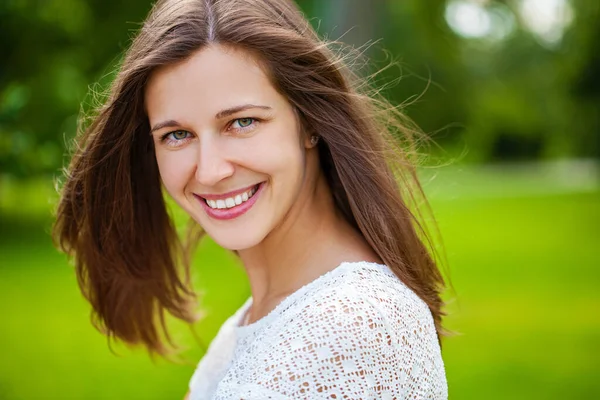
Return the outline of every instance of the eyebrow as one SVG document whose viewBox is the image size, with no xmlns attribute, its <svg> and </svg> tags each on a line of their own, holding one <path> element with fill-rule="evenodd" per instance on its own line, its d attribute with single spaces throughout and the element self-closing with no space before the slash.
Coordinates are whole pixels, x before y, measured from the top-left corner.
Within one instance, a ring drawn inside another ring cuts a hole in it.
<svg viewBox="0 0 600 400">
<path fill-rule="evenodd" d="M 268 106 L 249 104 L 242 105 L 233 107 L 220 111 L 215 115 L 215 119 L 222 119 L 229 116 L 245 110 L 258 108 L 259 109 L 268 110 L 272 110 L 272 108 Z M 158 123 L 152 127 L 150 132 L 151 134 L 156 131 L 168 127 L 178 127 L 182 125 L 175 120 L 167 120 Z"/>
<path fill-rule="evenodd" d="M 271 110 L 272 108 L 268 106 L 248 104 L 237 106 L 227 109 L 223 110 L 217 113 L 215 116 L 216 119 L 221 119 L 236 113 L 250 109 L 256 108 L 266 110 Z"/>
<path fill-rule="evenodd" d="M 156 131 L 167 127 L 176 127 L 181 126 L 177 121 L 173 120 L 167 120 L 156 124 L 151 130 L 150 133 L 151 134 Z"/>
</svg>

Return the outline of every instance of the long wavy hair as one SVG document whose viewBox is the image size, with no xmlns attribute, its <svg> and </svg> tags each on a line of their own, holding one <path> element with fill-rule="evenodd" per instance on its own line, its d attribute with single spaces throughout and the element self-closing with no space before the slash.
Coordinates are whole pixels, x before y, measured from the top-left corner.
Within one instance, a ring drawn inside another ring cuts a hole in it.
<svg viewBox="0 0 600 400">
<path fill-rule="evenodd" d="M 444 279 L 437 265 L 434 248 L 421 222 L 421 210 L 428 207 L 416 174 L 415 154 L 423 135 L 397 107 L 393 107 L 351 69 L 343 56 L 327 42 L 320 39 L 292 0 L 163 0 L 156 3 L 127 52 L 105 102 L 93 114 L 91 121 L 80 128 L 74 152 L 62 186 L 54 233 L 57 246 L 73 258 L 81 291 L 92 306 L 95 325 L 109 336 L 131 345 L 142 344 L 152 353 L 168 355 L 170 341 L 165 320 L 166 313 L 189 322 L 196 321 L 195 296 L 190 279 L 190 243 L 178 237 L 164 200 L 149 124 L 144 105 L 144 88 L 155 68 L 182 61 L 212 42 L 250 52 L 260 61 L 274 86 L 298 111 L 305 131 L 317 133 L 321 138 L 318 147 L 321 168 L 330 187 L 337 208 L 395 274 L 427 304 L 433 316 L 439 340 L 449 333 L 442 328 Z M 192 242 L 199 240 L 198 235 L 190 235 Z"/>
</svg>

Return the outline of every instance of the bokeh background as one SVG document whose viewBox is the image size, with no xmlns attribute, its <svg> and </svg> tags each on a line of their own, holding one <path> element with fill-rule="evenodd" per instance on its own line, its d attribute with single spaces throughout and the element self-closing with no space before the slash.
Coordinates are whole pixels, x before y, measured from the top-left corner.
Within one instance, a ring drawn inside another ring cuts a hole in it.
<svg viewBox="0 0 600 400">
<path fill-rule="evenodd" d="M 448 327 L 462 334 L 445 340 L 443 350 L 451 399 L 600 399 L 600 295 L 600 166 L 600 2 L 591 0 L 306 0 L 298 2 L 322 35 L 358 47 L 369 43 L 365 50 L 378 68 L 394 60 L 398 65 L 381 74 L 378 82 L 388 84 L 385 94 L 397 104 L 406 104 L 406 112 L 440 145 L 429 148 L 433 161 L 423 168 L 423 181 L 442 233 L 455 292 L 448 292 Z M 74 137 L 78 116 L 93 104 L 93 92 L 101 92 L 111 80 L 120 57 L 151 7 L 149 0 L 1 0 L 0 5 L 0 363 L 0 399 L 182 399 L 193 369 L 203 353 L 186 326 L 173 320 L 174 338 L 185 347 L 186 363 L 153 362 L 145 352 L 114 345 L 111 353 L 105 338 L 91 327 L 88 307 L 78 290 L 72 266 L 54 249 L 49 235 L 56 195 L 53 184 L 66 162 L 65 145 Z M 202 343 L 208 344 L 221 324 L 250 294 L 243 270 L 232 256 L 205 240 L 195 259 L 194 278 L 207 316 L 195 326 Z"/>
</svg>

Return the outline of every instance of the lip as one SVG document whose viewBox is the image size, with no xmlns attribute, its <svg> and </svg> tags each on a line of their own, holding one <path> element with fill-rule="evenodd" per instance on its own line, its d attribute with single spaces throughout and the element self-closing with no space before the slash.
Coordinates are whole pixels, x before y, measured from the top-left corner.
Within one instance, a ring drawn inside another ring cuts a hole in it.
<svg viewBox="0 0 600 400">
<path fill-rule="evenodd" d="M 228 197 L 232 197 L 249 189 L 257 185 L 253 185 L 247 188 L 230 192 L 226 194 L 216 195 L 206 195 L 206 197 L 194 194 L 194 196 L 200 203 L 207 215 L 215 219 L 222 220 L 227 220 L 236 218 L 244 214 L 251 209 L 258 199 L 262 192 L 267 182 L 261 182 L 253 196 L 248 200 L 239 205 L 237 205 L 231 208 L 219 209 L 214 209 L 208 206 L 205 199 L 209 199 L 213 200 L 224 199 Z"/>
<path fill-rule="evenodd" d="M 256 183 L 245 188 L 238 189 L 233 191 L 221 194 L 197 194 L 199 195 L 194 194 L 195 196 L 210 200 L 223 200 L 230 197 L 234 197 L 239 194 L 241 194 L 249 190 L 257 185 Z"/>
</svg>

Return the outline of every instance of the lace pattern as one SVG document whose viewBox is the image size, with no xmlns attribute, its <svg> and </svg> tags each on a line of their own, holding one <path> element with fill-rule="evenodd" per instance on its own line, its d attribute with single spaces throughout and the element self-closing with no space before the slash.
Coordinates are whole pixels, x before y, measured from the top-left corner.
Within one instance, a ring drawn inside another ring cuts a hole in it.
<svg viewBox="0 0 600 400">
<path fill-rule="evenodd" d="M 444 366 L 432 316 L 428 306 L 397 278 L 387 266 L 365 262 L 357 263 L 344 263 L 329 273 L 312 282 L 287 298 L 266 317 L 253 324 L 241 327 L 237 325 L 250 305 L 251 299 L 226 322 L 191 380 L 192 400 L 209 399 L 219 400 L 234 399 L 256 400 L 261 399 L 434 399 L 446 400 L 448 396 Z"/>
</svg>

